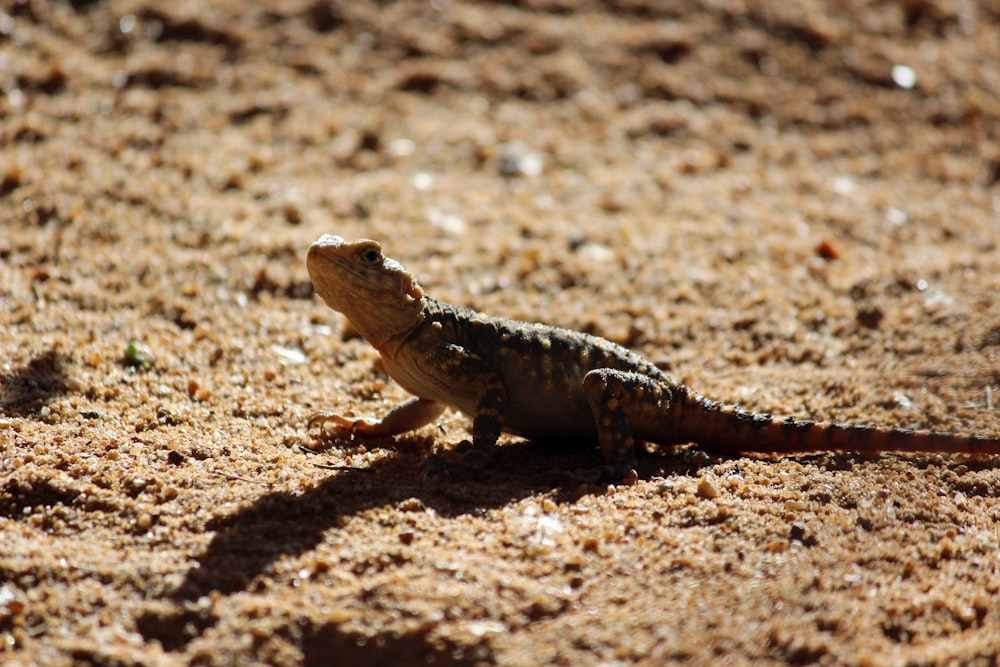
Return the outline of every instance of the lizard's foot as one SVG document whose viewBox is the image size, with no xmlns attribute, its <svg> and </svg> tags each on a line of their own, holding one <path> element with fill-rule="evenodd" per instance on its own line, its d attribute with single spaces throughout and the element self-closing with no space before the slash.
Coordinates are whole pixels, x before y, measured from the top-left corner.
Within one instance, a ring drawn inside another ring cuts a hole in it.
<svg viewBox="0 0 1000 667">
<path fill-rule="evenodd" d="M 620 463 L 616 464 L 606 464 L 592 468 L 575 469 L 571 474 L 571 479 L 578 482 L 591 483 L 610 483 L 631 486 L 636 484 L 638 480 L 638 474 L 632 465 L 628 463 Z"/>
<path fill-rule="evenodd" d="M 425 476 L 432 477 L 438 477 L 447 472 L 456 470 L 474 473 L 486 469 L 493 460 L 493 448 L 474 447 L 469 441 L 465 440 L 461 442 L 452 450 L 427 460 L 424 469 Z"/>
<path fill-rule="evenodd" d="M 311 431 L 314 427 L 318 429 L 319 437 L 325 437 L 329 435 L 350 441 L 356 437 L 363 437 L 367 435 L 373 425 L 365 419 L 353 419 L 330 413 L 321 412 L 313 415 L 307 420 L 307 429 Z"/>
<path fill-rule="evenodd" d="M 492 447 L 473 447 L 461 453 L 459 460 L 459 464 L 466 469 L 476 471 L 485 469 L 493 460 L 493 456 L 494 452 Z"/>
</svg>

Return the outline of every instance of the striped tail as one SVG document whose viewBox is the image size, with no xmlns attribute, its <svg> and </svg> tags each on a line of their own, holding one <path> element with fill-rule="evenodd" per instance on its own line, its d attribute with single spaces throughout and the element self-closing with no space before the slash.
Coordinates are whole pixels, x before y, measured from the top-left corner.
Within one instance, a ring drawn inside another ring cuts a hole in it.
<svg viewBox="0 0 1000 667">
<path fill-rule="evenodd" d="M 802 453 L 832 451 L 854 452 L 869 455 L 885 452 L 961 453 L 977 455 L 1000 455 L 1000 438 L 962 435 L 951 433 L 878 428 L 839 423 L 823 423 L 791 418 L 776 418 L 770 415 L 750 412 L 716 402 L 697 395 L 689 395 L 683 403 L 676 425 L 683 438 L 711 450 L 732 453 L 745 452 L 768 453 Z"/>
</svg>

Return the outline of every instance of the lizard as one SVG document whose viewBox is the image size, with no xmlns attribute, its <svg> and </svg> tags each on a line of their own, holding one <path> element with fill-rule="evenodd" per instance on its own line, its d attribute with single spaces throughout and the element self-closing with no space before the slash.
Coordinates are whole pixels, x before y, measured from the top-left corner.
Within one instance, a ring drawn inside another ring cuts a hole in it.
<svg viewBox="0 0 1000 667">
<path fill-rule="evenodd" d="M 324 234 L 308 248 L 306 264 L 315 291 L 330 308 L 344 315 L 362 337 L 379 352 L 386 373 L 414 397 L 377 419 L 352 418 L 322 411 L 310 417 L 306 427 L 325 433 L 331 423 L 337 436 L 364 438 L 389 437 L 415 430 L 436 420 L 449 405 L 472 418 L 472 448 L 466 455 L 473 463 L 487 461 L 502 431 L 530 439 L 576 439 L 597 443 L 610 475 L 631 476 L 637 440 L 668 446 L 695 443 L 705 449 L 726 453 L 788 454 L 833 451 L 873 455 L 884 451 L 1000 455 L 1000 438 L 775 417 L 711 400 L 699 394 L 635 352 L 598 336 L 557 327 L 489 316 L 467 308 L 446 304 L 427 295 L 414 276 L 396 261 L 383 254 L 380 243 L 365 239 L 349 242 L 340 237 Z"/>
</svg>

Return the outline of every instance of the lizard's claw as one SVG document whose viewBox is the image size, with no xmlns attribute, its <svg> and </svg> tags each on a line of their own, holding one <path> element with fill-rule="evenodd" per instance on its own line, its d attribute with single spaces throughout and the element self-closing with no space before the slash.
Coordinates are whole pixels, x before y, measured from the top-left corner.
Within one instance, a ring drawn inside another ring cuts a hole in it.
<svg viewBox="0 0 1000 667">
<path fill-rule="evenodd" d="M 373 424 L 363 419 L 351 419 L 336 414 L 320 412 L 313 415 L 307 420 L 307 429 L 311 430 L 316 426 L 319 431 L 319 435 L 324 436 L 328 434 L 328 426 L 332 423 L 332 434 L 339 438 L 350 440 L 357 436 L 364 436 Z"/>
</svg>

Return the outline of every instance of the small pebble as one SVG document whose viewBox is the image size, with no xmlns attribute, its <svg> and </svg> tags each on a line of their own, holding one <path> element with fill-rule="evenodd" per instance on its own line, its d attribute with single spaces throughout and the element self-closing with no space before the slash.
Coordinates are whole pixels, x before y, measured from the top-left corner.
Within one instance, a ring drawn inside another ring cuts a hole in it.
<svg viewBox="0 0 1000 667">
<path fill-rule="evenodd" d="M 697 488 L 697 496 L 704 499 L 714 499 L 718 497 L 721 492 L 714 482 L 703 476 L 699 482 Z"/>
<path fill-rule="evenodd" d="M 521 176 L 534 177 L 542 173 L 544 166 L 544 162 L 541 154 L 532 151 L 524 144 L 520 142 L 511 142 L 500 145 L 500 157 L 499 172 L 502 176 L 513 177 Z"/>
</svg>

